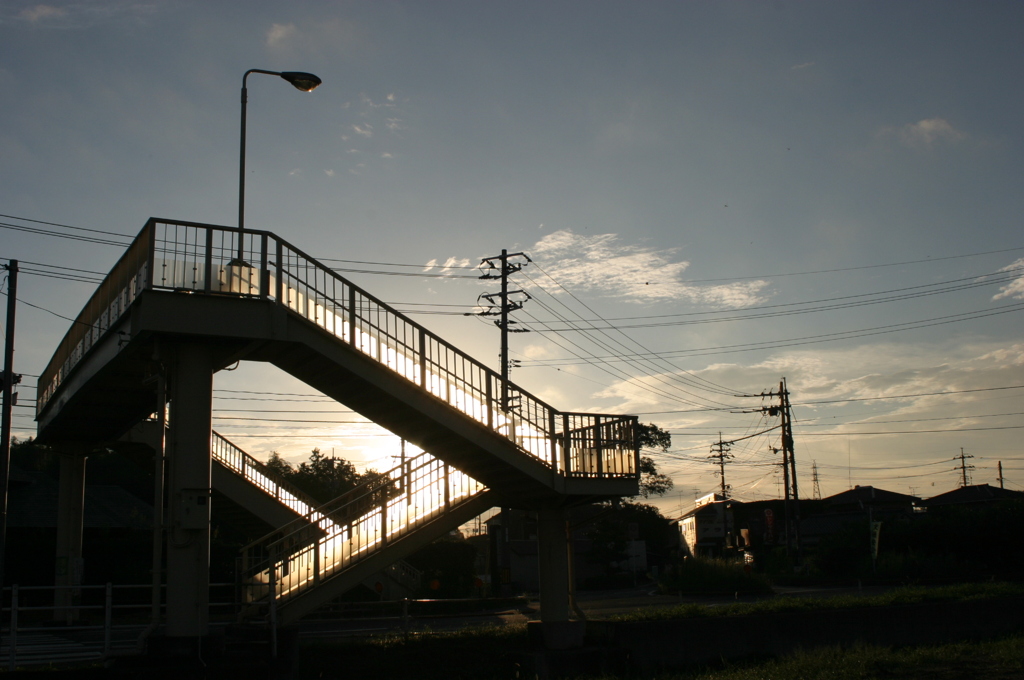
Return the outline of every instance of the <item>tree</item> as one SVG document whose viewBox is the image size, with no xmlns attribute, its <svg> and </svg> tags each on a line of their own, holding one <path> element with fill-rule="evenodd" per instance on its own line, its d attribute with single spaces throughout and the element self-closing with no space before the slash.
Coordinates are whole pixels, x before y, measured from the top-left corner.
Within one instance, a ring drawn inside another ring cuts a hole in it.
<svg viewBox="0 0 1024 680">
<path fill-rule="evenodd" d="M 283 459 L 277 451 L 272 451 L 265 465 L 273 472 L 285 479 L 291 479 L 295 472 L 294 467 L 289 463 Z"/>
<path fill-rule="evenodd" d="M 663 495 L 673 488 L 673 481 L 669 476 L 659 473 L 654 458 L 647 456 L 640 456 L 639 470 L 641 474 L 640 485 L 640 495 L 645 499 L 655 496 Z M 640 449 L 654 449 L 664 453 L 671 447 L 671 434 L 655 425 L 637 423 L 636 443 Z"/>
<path fill-rule="evenodd" d="M 308 460 L 299 464 L 297 468 L 285 461 L 276 451 L 272 452 L 266 464 L 269 469 L 297 487 L 321 503 L 327 502 L 356 487 L 362 480 L 352 463 L 342 458 L 330 457 L 323 455 L 319 448 L 314 448 Z M 371 480 L 378 474 L 368 470 Z"/>
</svg>

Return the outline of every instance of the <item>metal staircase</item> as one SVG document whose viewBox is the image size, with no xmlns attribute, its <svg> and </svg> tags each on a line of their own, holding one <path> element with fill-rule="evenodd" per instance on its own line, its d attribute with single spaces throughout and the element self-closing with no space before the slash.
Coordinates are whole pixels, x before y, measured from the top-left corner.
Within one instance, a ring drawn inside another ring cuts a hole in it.
<svg viewBox="0 0 1024 680">
<path fill-rule="evenodd" d="M 79 446 L 113 440 L 158 408 L 155 381 L 166 370 L 161 358 L 169 346 L 204 347 L 215 371 L 241 360 L 269 362 L 428 452 L 319 509 L 269 478 L 263 466 L 220 437 L 213 437 L 212 456 L 237 480 L 264 490 L 300 516 L 245 550 L 247 599 L 268 604 L 282 619 L 293 620 L 354 583 L 493 505 L 540 509 L 637 494 L 639 473 L 635 436 L 636 416 L 561 412 L 514 384 L 503 385 L 500 375 L 272 233 L 174 221 L 151 219 L 87 303 L 40 377 L 37 402 L 38 442 Z M 503 409 L 503 386 L 510 398 Z"/>
<path fill-rule="evenodd" d="M 241 576 L 245 602 L 264 606 L 249 610 L 249 614 L 273 610 L 275 619 L 283 623 L 293 621 L 395 562 L 398 556 L 407 554 L 456 528 L 492 506 L 494 497 L 481 484 L 429 454 L 423 453 L 328 503 L 312 509 L 300 518 L 243 548 Z"/>
</svg>

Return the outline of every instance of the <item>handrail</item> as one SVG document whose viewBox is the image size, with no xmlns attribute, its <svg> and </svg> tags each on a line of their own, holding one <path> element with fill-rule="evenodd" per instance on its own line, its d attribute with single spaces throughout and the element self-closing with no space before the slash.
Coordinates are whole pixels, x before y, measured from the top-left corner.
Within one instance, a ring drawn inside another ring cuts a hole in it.
<svg viewBox="0 0 1024 680">
<path fill-rule="evenodd" d="M 511 408 L 501 409 L 501 376 L 271 232 L 246 230 L 245 259 L 252 266 L 237 266 L 238 241 L 243 234 L 236 228 L 151 218 L 79 315 L 40 378 L 37 414 L 42 414 L 67 375 L 146 288 L 270 300 L 288 309 L 492 430 L 561 475 L 589 477 L 635 477 L 639 475 L 634 416 L 560 412 L 517 385 L 508 384 Z"/>
<path fill-rule="evenodd" d="M 366 482 L 242 548 L 240 579 L 245 594 L 244 600 L 251 603 L 268 599 L 277 602 L 289 599 L 316 586 L 324 580 L 373 555 L 397 539 L 487 491 L 486 487 L 427 453 L 422 453 Z"/>
<path fill-rule="evenodd" d="M 269 495 L 301 516 L 306 514 L 321 503 L 294 485 L 288 482 L 266 465 L 238 447 L 218 433 L 212 431 L 211 456 L 230 470 Z"/>
</svg>

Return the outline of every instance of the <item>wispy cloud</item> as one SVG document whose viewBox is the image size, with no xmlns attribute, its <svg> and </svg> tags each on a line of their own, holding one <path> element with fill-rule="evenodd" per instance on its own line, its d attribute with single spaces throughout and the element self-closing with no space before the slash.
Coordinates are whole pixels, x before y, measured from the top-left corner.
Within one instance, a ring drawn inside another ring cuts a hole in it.
<svg viewBox="0 0 1024 680">
<path fill-rule="evenodd" d="M 62 29 L 81 29 L 98 25 L 126 21 L 130 23 L 148 20 L 157 10 L 156 3 L 137 2 L 132 0 L 114 0 L 100 1 L 95 2 L 67 3 L 60 6 L 40 3 L 27 5 L 18 10 L 10 8 L 0 8 L 0 15 L 6 20 L 13 20 L 28 24 L 37 28 Z"/>
<path fill-rule="evenodd" d="M 1001 269 L 1002 272 L 1012 271 L 1016 271 L 1021 274 L 1011 282 L 1001 287 L 1000 292 L 993 297 L 993 301 L 1005 298 L 1024 299 L 1024 272 L 1024 258 L 1020 258 L 1010 265 Z"/>
<path fill-rule="evenodd" d="M 371 138 L 373 135 L 373 129 L 371 125 L 367 124 L 359 125 L 353 123 L 352 128 L 357 134 L 366 138 Z"/>
<path fill-rule="evenodd" d="M 24 8 L 19 14 L 19 17 L 31 23 L 37 23 L 42 21 L 65 17 L 68 13 L 64 9 L 41 4 Z"/>
<path fill-rule="evenodd" d="M 660 249 L 649 246 L 622 244 L 617 234 L 581 235 L 568 230 L 560 230 L 545 236 L 530 249 L 530 255 L 556 277 L 563 286 L 575 292 L 591 292 L 634 302 L 653 302 L 673 300 L 687 300 L 694 303 L 724 306 L 732 308 L 748 306 L 765 300 L 764 290 L 768 285 L 767 281 L 757 280 L 705 286 L 688 283 L 682 279 L 682 274 L 690 266 L 688 261 L 672 261 L 679 249 Z"/>
<path fill-rule="evenodd" d="M 266 43 L 269 48 L 276 49 L 282 47 L 298 36 L 299 31 L 295 24 L 275 24 L 268 29 L 266 37 Z"/>
<path fill-rule="evenodd" d="M 880 133 L 880 137 L 893 137 L 901 144 L 910 148 L 931 148 L 943 143 L 948 144 L 960 142 L 967 138 L 966 133 L 959 131 L 944 118 L 929 118 L 905 125 L 899 128 L 884 128 Z"/>
<path fill-rule="evenodd" d="M 465 269 L 473 264 L 471 260 L 464 258 L 449 257 L 441 264 L 436 258 L 428 261 L 424 267 L 423 272 L 429 272 L 433 271 L 444 275 L 452 275 L 458 273 L 456 269 Z"/>
<path fill-rule="evenodd" d="M 795 65 L 791 67 L 791 70 L 803 70 L 814 66 L 816 62 L 810 61 L 812 62 L 807 62 Z"/>
</svg>

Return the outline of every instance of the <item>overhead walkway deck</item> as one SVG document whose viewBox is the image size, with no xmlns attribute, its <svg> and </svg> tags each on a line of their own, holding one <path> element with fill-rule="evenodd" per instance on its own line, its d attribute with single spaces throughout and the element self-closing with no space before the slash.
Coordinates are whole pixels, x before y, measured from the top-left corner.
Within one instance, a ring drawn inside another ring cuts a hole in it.
<svg viewBox="0 0 1024 680">
<path fill-rule="evenodd" d="M 171 402 L 172 447 L 182 462 L 169 476 L 181 494 L 199 494 L 210 485 L 196 474 L 208 436 L 213 372 L 241 361 L 267 361 L 437 457 L 433 463 L 472 481 L 475 490 L 466 496 L 449 497 L 440 514 L 479 512 L 486 504 L 552 511 L 583 502 L 637 494 L 639 478 L 634 416 L 561 412 L 514 384 L 507 385 L 509 408 L 502 409 L 502 376 L 270 232 L 245 231 L 242 263 L 235 259 L 242 235 L 235 228 L 151 219 L 85 306 L 40 377 L 37 403 L 38 441 L 80 451 L 115 439 L 160 407 L 163 399 Z M 266 573 L 279 598 L 288 591 L 282 572 L 297 573 L 284 561 Z M 426 536 L 445 523 L 437 517 L 416 529 Z M 343 524 L 352 532 L 361 522 Z"/>
</svg>

